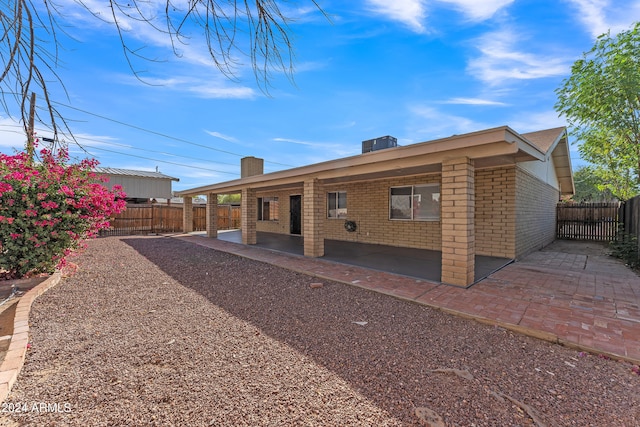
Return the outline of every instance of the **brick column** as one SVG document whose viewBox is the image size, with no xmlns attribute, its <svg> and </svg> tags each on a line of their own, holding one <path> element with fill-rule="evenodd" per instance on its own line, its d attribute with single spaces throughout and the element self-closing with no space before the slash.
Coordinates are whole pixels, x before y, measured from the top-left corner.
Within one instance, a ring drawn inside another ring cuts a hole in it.
<svg viewBox="0 0 640 427">
<path fill-rule="evenodd" d="M 217 201 L 217 194 L 213 193 L 207 194 L 206 215 L 206 226 L 207 236 L 213 238 L 217 237 L 218 224 L 217 223 L 218 218 L 217 211 L 218 204 Z"/>
<path fill-rule="evenodd" d="M 304 182 L 303 206 L 304 236 L 304 255 L 311 257 L 320 257 L 324 255 L 324 230 L 325 204 L 326 202 L 322 184 L 316 179 L 312 179 Z"/>
<path fill-rule="evenodd" d="M 257 205 L 256 190 L 249 188 L 244 188 L 241 193 L 241 226 L 242 240 L 243 244 L 257 244 L 257 232 L 256 228 L 257 218 Z"/>
<path fill-rule="evenodd" d="M 183 196 L 183 232 L 188 233 L 193 231 L 193 210 L 192 197 L 188 196 Z"/>
<path fill-rule="evenodd" d="M 445 283 L 465 287 L 474 283 L 475 251 L 475 239 L 474 216 L 475 201 L 474 180 L 474 161 L 464 157 L 443 161 L 442 166 L 441 205 L 442 251 L 442 270 L 441 281 Z"/>
</svg>

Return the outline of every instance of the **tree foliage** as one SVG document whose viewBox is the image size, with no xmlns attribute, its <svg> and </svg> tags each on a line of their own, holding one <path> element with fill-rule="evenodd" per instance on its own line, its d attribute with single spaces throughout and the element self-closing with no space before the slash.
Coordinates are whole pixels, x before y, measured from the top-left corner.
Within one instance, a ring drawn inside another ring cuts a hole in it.
<svg viewBox="0 0 640 427">
<path fill-rule="evenodd" d="M 89 2 L 74 0 L 77 5 L 85 9 L 96 18 L 113 25 L 118 33 L 122 50 L 134 74 L 140 77 L 132 62 L 135 58 L 152 59 L 143 57 L 143 50 L 133 42 L 135 33 L 130 30 L 133 24 L 148 27 L 168 40 L 176 56 L 181 56 L 179 46 L 188 44 L 194 27 L 198 29 L 198 37 L 204 39 L 208 55 L 219 71 L 233 79 L 235 67 L 242 56 L 248 57 L 258 83 L 266 91 L 274 69 L 291 76 L 293 64 L 293 48 L 288 25 L 291 20 L 283 13 L 282 5 L 289 2 L 273 0 L 196 0 L 180 3 L 163 0 L 154 3 L 141 0 L 110 0 L 103 2 Z M 69 24 L 64 9 L 55 2 L 27 0 L 0 0 L 0 56 L 3 65 L 0 74 L 1 101 L 8 115 L 12 117 L 13 101 L 18 105 L 27 136 L 31 134 L 29 115 L 34 111 L 30 104 L 31 93 L 37 92 L 46 105 L 44 118 L 37 110 L 35 119 L 51 128 L 55 139 L 61 130 L 69 130 L 64 119 L 56 109 L 48 85 L 54 81 L 65 84 L 57 72 L 59 53 L 63 48 L 59 35 L 66 33 L 65 26 Z M 320 9 L 315 0 L 305 0 Z"/>
<path fill-rule="evenodd" d="M 580 151 L 582 158 L 593 164 L 593 172 L 603 179 L 602 185 L 617 197 L 624 200 L 637 193 L 640 176 L 640 23 L 636 23 L 630 30 L 622 32 L 615 36 L 607 33 L 599 37 L 591 50 L 573 64 L 570 77 L 566 79 L 557 91 L 558 101 L 555 107 L 558 112 L 564 115 L 572 128 L 572 132 L 580 144 Z"/>
<path fill-rule="evenodd" d="M 615 199 L 612 193 L 602 184 L 603 180 L 596 172 L 592 166 L 586 166 L 578 168 L 574 173 L 573 176 L 575 187 L 575 193 L 573 196 L 573 200 L 577 202 L 602 202 L 611 201 Z"/>
</svg>

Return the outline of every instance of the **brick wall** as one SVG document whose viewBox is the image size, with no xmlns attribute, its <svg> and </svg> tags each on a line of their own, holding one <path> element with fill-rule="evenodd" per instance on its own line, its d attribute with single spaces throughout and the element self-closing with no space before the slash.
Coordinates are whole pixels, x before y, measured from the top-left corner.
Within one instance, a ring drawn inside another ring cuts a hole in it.
<svg viewBox="0 0 640 427">
<path fill-rule="evenodd" d="M 539 249 L 549 244 L 555 239 L 556 231 L 556 205 L 559 199 L 559 192 L 551 186 L 541 181 L 522 169 L 516 168 L 516 182 L 516 258 L 520 258 L 528 253 Z"/>
<path fill-rule="evenodd" d="M 440 183 L 440 175 L 423 175 L 425 176 L 352 183 L 341 185 L 325 185 L 324 192 L 347 191 L 347 219 L 357 222 L 357 232 L 347 232 L 344 227 L 345 219 L 330 219 L 325 216 L 324 232 L 327 239 L 347 241 L 356 241 L 364 243 L 379 244 L 437 250 L 441 250 L 441 234 L 439 221 L 423 221 L 389 220 L 389 187 L 398 186 L 433 183 Z"/>
<path fill-rule="evenodd" d="M 475 208 L 476 254 L 484 255 L 514 258 L 516 251 L 515 239 L 516 199 L 516 177 L 515 166 L 491 169 L 479 170 L 475 173 L 476 199 Z"/>
<path fill-rule="evenodd" d="M 290 234 L 290 212 L 289 208 L 291 195 L 301 195 L 303 191 L 302 187 L 299 189 L 294 189 L 282 191 L 275 191 L 261 192 L 257 193 L 257 197 L 278 197 L 279 205 L 279 221 L 257 221 L 256 228 L 257 226 L 257 231 L 285 234 Z"/>
<path fill-rule="evenodd" d="M 558 191 L 515 166 L 475 170 L 475 254 L 515 258 L 549 244 L 555 237 L 555 205 L 558 199 Z M 389 220 L 389 188 L 393 186 L 440 183 L 441 177 L 438 173 L 421 176 L 342 184 L 325 185 L 323 191 L 325 195 L 324 234 L 327 239 L 437 250 L 441 250 L 441 223 L 437 221 L 419 221 Z M 257 230 L 285 234 L 290 233 L 289 195 L 303 194 L 303 187 L 293 189 L 258 193 L 256 197 L 279 197 L 279 221 L 257 221 Z M 358 227 L 356 232 L 347 232 L 344 227 L 344 219 L 326 219 L 326 192 L 347 191 L 347 219 L 355 221 Z"/>
</svg>

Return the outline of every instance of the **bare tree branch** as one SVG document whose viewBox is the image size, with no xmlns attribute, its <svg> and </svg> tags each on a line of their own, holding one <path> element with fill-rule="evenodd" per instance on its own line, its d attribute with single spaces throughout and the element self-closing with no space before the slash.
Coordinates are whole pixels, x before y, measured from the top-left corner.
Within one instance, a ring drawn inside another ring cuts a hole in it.
<svg viewBox="0 0 640 427">
<path fill-rule="evenodd" d="M 160 62 L 155 58 L 146 57 L 143 46 L 136 46 L 135 35 L 129 31 L 130 24 L 142 25 L 166 37 L 174 55 L 181 58 L 180 46 L 188 46 L 194 28 L 201 30 L 208 55 L 218 71 L 231 80 L 237 79 L 237 70 L 243 56 L 248 58 L 258 86 L 267 94 L 274 72 L 283 73 L 293 82 L 294 53 L 289 25 L 292 20 L 283 13 L 280 5 L 285 0 L 191 0 L 179 5 L 167 0 L 159 4 L 145 0 L 110 0 L 105 4 L 110 13 L 106 14 L 81 0 L 73 0 L 97 19 L 114 26 L 126 61 L 134 76 L 143 82 L 141 71 L 136 68 L 137 60 Z M 61 24 L 65 18 L 63 9 L 50 0 L 40 2 L 32 0 L 0 0 L 0 58 L 5 64 L 0 70 L 1 105 L 11 118 L 18 108 L 24 129 L 27 133 L 30 92 L 38 93 L 38 99 L 43 99 L 46 117 L 36 113 L 38 121 L 52 130 L 56 142 L 60 133 L 74 137 L 66 120 L 53 105 L 49 84 L 53 82 L 60 85 L 66 95 L 63 79 L 56 71 L 62 45 L 58 32 L 67 33 Z M 315 0 L 304 0 L 311 3 L 328 19 Z"/>
</svg>

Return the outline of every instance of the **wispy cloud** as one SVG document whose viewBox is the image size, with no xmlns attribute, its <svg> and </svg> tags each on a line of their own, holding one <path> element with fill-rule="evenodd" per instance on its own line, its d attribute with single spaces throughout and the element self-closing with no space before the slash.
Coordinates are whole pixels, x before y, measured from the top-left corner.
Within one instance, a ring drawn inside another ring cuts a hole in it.
<svg viewBox="0 0 640 427">
<path fill-rule="evenodd" d="M 519 113 L 518 117 L 509 122 L 509 126 L 519 133 L 531 132 L 563 126 L 566 126 L 566 121 L 557 115 L 559 114 L 553 110 L 546 111 L 523 114 Z"/>
<path fill-rule="evenodd" d="M 120 34 L 129 49 L 136 52 L 128 55 L 128 59 L 132 68 L 145 83 L 172 86 L 179 90 L 185 90 L 197 93 L 207 98 L 243 98 L 256 96 L 252 90 L 226 78 L 212 59 L 205 37 L 189 37 L 186 33 L 172 38 L 168 33 L 158 30 L 167 24 L 162 20 L 165 15 L 164 3 L 152 1 L 136 3 L 141 15 L 150 18 L 146 20 L 141 18 L 135 19 L 124 14 L 120 11 L 115 12 L 122 32 Z M 79 6 L 75 0 L 60 0 L 65 12 L 64 19 L 70 21 L 77 30 L 72 32 L 73 36 L 81 40 L 85 37 L 83 33 L 97 28 L 106 33 L 116 36 L 113 14 L 109 7 L 99 0 L 88 0 L 81 3 L 87 7 Z M 232 55 L 227 63 L 221 66 L 226 72 L 238 76 L 252 69 L 250 64 L 245 64 L 239 56 L 235 56 L 232 48 L 228 53 Z M 138 12 L 132 9 L 131 16 L 138 17 Z M 223 61 L 219 54 L 216 60 Z M 241 40 L 236 40 L 236 44 L 241 44 Z M 193 84 L 184 86 L 188 81 Z M 93 11 L 92 15 L 86 9 Z"/>
<path fill-rule="evenodd" d="M 484 124 L 466 117 L 449 114 L 429 106 L 421 105 L 414 105 L 409 107 L 409 111 L 413 116 L 412 120 L 416 123 L 411 131 L 411 135 L 416 135 L 417 139 L 412 142 L 416 142 L 449 136 L 453 134 L 457 134 L 471 132 L 490 127 Z"/>
<path fill-rule="evenodd" d="M 206 133 L 214 137 L 222 139 L 226 141 L 235 143 L 238 142 L 237 138 L 220 133 L 221 132 L 211 131 L 205 130 Z"/>
<path fill-rule="evenodd" d="M 504 29 L 486 34 L 475 40 L 476 46 L 481 55 L 468 63 L 468 71 L 471 75 L 489 85 L 498 85 L 506 81 L 535 79 L 563 75 L 568 71 L 570 65 L 566 59 L 554 57 L 550 55 L 539 55 L 519 50 L 516 44 L 518 37 L 516 33 L 508 29 Z"/>
<path fill-rule="evenodd" d="M 355 154 L 357 153 L 354 148 L 356 146 L 346 145 L 342 143 L 309 141 L 296 139 L 275 137 L 271 139 L 275 142 L 287 143 L 305 146 L 314 149 L 321 150 L 322 154 L 318 156 L 314 154 L 304 154 L 309 156 L 306 158 L 314 162 L 328 160 Z M 290 160 L 289 163 L 299 163 L 301 159 L 298 155 Z"/>
<path fill-rule="evenodd" d="M 215 99 L 251 99 L 257 96 L 256 92 L 252 88 L 241 86 L 236 87 L 234 86 L 219 86 L 219 87 L 203 85 L 193 85 L 185 89 L 200 98 Z"/>
<path fill-rule="evenodd" d="M 495 101 L 487 99 L 473 98 L 453 98 L 443 102 L 444 104 L 465 105 L 490 106 L 508 106 L 509 104 L 503 102 Z"/>
<path fill-rule="evenodd" d="M 20 150 L 24 148 L 26 142 L 26 138 L 23 126 L 18 122 L 9 117 L 4 117 L 0 116 L 0 148 L 4 154 L 13 154 L 13 149 Z"/>
<path fill-rule="evenodd" d="M 390 20 L 401 22 L 403 24 L 413 31 L 419 33 L 424 33 L 428 31 L 424 23 L 428 15 L 427 6 L 427 1 L 423 0 L 398 0 L 394 1 L 382 0 L 367 0 L 367 4 L 370 11 L 377 14 L 385 16 Z M 437 3 L 439 6 L 452 8 L 462 14 L 468 19 L 474 21 L 483 21 L 492 17 L 500 10 L 513 3 L 514 0 L 439 0 L 430 4 L 433 8 Z"/>
<path fill-rule="evenodd" d="M 387 17 L 391 20 L 401 22 L 415 32 L 422 33 L 426 31 L 423 22 L 427 16 L 425 0 L 397 0 L 393 1 L 383 0 L 367 0 L 366 2 L 370 11 Z"/>
<path fill-rule="evenodd" d="M 452 5 L 452 7 L 474 21 L 481 21 L 486 20 L 492 17 L 500 10 L 514 2 L 514 0 L 439 0 L 439 2 Z"/>
<path fill-rule="evenodd" d="M 587 31 L 595 38 L 604 33 L 610 30 L 612 34 L 616 34 L 621 31 L 628 29 L 640 16 L 640 1 L 635 0 L 630 2 L 617 0 L 613 1 L 609 0 L 567 0 L 576 7 L 576 17 L 584 26 Z"/>
<path fill-rule="evenodd" d="M 257 92 L 252 88 L 235 83 L 219 75 L 214 75 L 209 78 L 204 79 L 197 76 L 195 68 L 193 76 L 185 75 L 165 78 L 159 77 L 143 77 L 142 82 L 147 85 L 160 87 L 182 93 L 188 93 L 198 98 L 209 99 L 253 99 L 258 96 Z M 141 82 L 132 75 L 121 74 L 114 77 L 121 83 L 138 86 Z"/>
<path fill-rule="evenodd" d="M 272 138 L 273 141 L 278 142 L 292 143 L 294 144 L 307 146 L 318 147 L 322 147 L 322 146 L 326 147 L 326 144 L 321 143 L 317 142 L 312 142 L 294 139 L 286 138 L 281 138 L 277 137 L 279 138 Z"/>
</svg>

